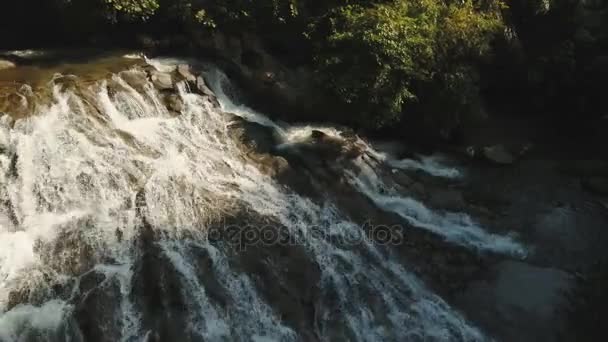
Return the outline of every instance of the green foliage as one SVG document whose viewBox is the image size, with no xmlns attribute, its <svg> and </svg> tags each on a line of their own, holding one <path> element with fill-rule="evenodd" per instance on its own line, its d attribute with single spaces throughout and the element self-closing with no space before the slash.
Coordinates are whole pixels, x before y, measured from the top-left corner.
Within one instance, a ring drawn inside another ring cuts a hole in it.
<svg viewBox="0 0 608 342">
<path fill-rule="evenodd" d="M 409 104 L 433 102 L 438 95 L 462 105 L 472 102 L 471 97 L 477 96 L 477 89 L 471 82 L 475 77 L 472 66 L 476 58 L 482 56 L 488 52 L 493 35 L 502 28 L 500 18 L 495 11 L 482 11 L 476 8 L 471 0 L 450 4 L 440 0 L 396 0 L 371 6 L 347 5 L 339 8 L 330 15 L 329 33 L 320 46 L 318 59 L 319 73 L 324 76 L 325 82 L 341 99 L 359 109 L 363 109 L 362 115 L 356 119 L 364 124 L 379 127 L 399 121 Z M 455 103 L 447 103 L 446 109 Z"/>
<path fill-rule="evenodd" d="M 197 23 L 199 23 L 208 28 L 216 28 L 216 24 L 214 20 L 208 15 L 206 10 L 205 9 L 201 9 L 196 12 L 196 13 L 194 17 Z"/>
<path fill-rule="evenodd" d="M 319 83 L 337 100 L 352 108 L 352 120 L 365 127 L 383 127 L 413 117 L 424 118 L 441 113 L 451 120 L 473 109 L 479 103 L 480 79 L 495 88 L 485 86 L 487 92 L 512 99 L 519 96 L 525 104 L 536 103 L 545 110 L 551 106 L 574 112 L 602 107 L 598 114 L 605 115 L 608 111 L 601 91 L 608 72 L 608 0 L 509 0 L 508 10 L 500 0 L 19 0 L 8 1 L 0 15 L 0 23 L 9 34 L 25 18 L 57 31 L 47 33 L 49 37 L 88 37 L 110 32 L 140 33 L 161 38 L 177 36 L 209 37 L 205 33 L 215 29 L 229 34 L 254 33 L 267 44 L 268 51 L 290 65 L 307 64 L 316 68 Z M 481 63 L 487 72 L 480 76 L 478 68 Z"/>
<path fill-rule="evenodd" d="M 147 19 L 154 14 L 159 7 L 159 4 L 157 0 L 104 0 L 110 10 L 126 14 L 132 17 L 143 19 Z"/>
</svg>

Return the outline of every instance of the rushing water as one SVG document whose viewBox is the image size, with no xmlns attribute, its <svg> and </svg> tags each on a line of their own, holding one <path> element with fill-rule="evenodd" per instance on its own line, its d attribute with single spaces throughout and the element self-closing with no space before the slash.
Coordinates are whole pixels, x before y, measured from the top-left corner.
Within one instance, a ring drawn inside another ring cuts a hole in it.
<svg viewBox="0 0 608 342">
<path fill-rule="evenodd" d="M 149 341 L 155 333 L 149 326 L 134 287 L 138 261 L 144 252 L 136 246 L 143 226 L 149 225 L 158 237 L 155 243 L 172 268 L 179 282 L 176 295 L 184 297 L 187 336 L 206 340 L 285 341 L 301 339 L 304 332 L 282 320 L 282 311 L 268 303 L 249 274 L 233 266 L 233 253 L 227 245 L 208 241 L 206 230 L 226 214 L 245 209 L 285 227 L 291 236 L 296 236 L 310 261 L 320 268 L 319 290 L 314 332 L 306 332 L 319 339 L 422 341 L 485 341 L 483 334 L 430 290 L 401 264 L 388 248 L 363 239 L 353 248 L 337 243 L 359 235 L 362 228 L 349 221 L 332 203 L 317 203 L 290 190 L 262 172 L 245 157 L 238 144 L 229 137 L 230 112 L 277 130 L 285 146 L 307 138 L 315 127 L 284 127 L 245 107 L 233 103 L 223 90 L 230 85 L 219 71 L 207 75 L 223 109 L 181 85 L 179 95 L 185 104 L 179 116 L 172 115 L 162 104 L 161 96 L 148 80 L 135 84 L 129 80 L 145 78 L 142 71 L 132 70 L 85 87 L 67 88 L 52 84 L 53 101 L 10 127 L 5 115 L 0 128 L 0 142 L 4 150 L 0 162 L 0 341 L 42 341 L 85 340 L 74 321 L 79 303 L 87 296 L 79 285 L 90 272 L 102 274 L 106 283 L 117 283 L 115 302 L 113 334 L 123 341 Z M 524 249 L 511 238 L 488 234 L 463 213 L 436 213 L 414 200 L 391 193 L 382 195 L 377 191 L 381 185 L 370 163 L 360 162 L 361 173 L 348 173 L 353 185 L 385 210 L 396 212 L 414 225 L 444 236 L 449 241 L 469 247 L 518 254 Z M 421 162 L 393 162 L 392 167 L 430 169 L 434 175 L 452 177 L 460 173 L 429 160 Z M 212 298 L 204 277 L 213 277 L 229 300 L 220 305 Z M 203 275 L 193 255 L 203 250 L 212 262 L 212 272 Z M 25 293 L 25 304 L 11 303 L 11 294 Z M 56 296 L 56 284 L 69 288 L 69 296 Z M 169 60 L 153 62 L 159 68 L 172 69 Z M 322 128 L 326 134 L 340 136 L 336 129 Z M 314 234 L 313 229 L 320 229 L 327 234 Z"/>
<path fill-rule="evenodd" d="M 411 197 L 400 195 L 395 189 L 384 183 L 371 166 L 373 161 L 364 161 L 360 163 L 361 171 L 358 176 L 350 174 L 354 186 L 371 199 L 380 207 L 388 211 L 394 212 L 416 227 L 428 230 L 443 237 L 448 241 L 461 245 L 479 250 L 487 250 L 502 253 L 511 254 L 518 257 L 526 256 L 526 249 L 512 237 L 488 233 L 481 227 L 467 214 L 454 212 L 436 212 L 430 209 L 421 202 Z M 439 173 L 437 163 L 428 168 L 413 161 L 406 164 L 402 162 L 396 165 L 416 165 L 416 169 L 428 169 L 429 174 L 451 177 L 455 172 L 448 171 Z"/>
</svg>

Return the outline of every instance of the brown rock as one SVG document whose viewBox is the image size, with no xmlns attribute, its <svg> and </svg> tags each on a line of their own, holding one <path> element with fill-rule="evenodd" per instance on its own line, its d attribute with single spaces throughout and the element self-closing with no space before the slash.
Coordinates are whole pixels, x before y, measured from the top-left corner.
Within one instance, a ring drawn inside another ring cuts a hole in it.
<svg viewBox="0 0 608 342">
<path fill-rule="evenodd" d="M 6 60 L 0 59 L 0 70 L 2 70 L 16 67 L 16 64 L 10 61 Z"/>
<path fill-rule="evenodd" d="M 184 104 L 180 96 L 176 94 L 170 94 L 165 97 L 165 102 L 168 109 L 175 112 L 179 113 L 183 110 Z"/>
<path fill-rule="evenodd" d="M 152 82 L 156 88 L 160 90 L 164 90 L 173 89 L 173 79 L 171 75 L 166 73 L 156 72 L 154 72 L 151 77 Z"/>
<path fill-rule="evenodd" d="M 182 64 L 177 66 L 177 73 L 178 77 L 189 82 L 196 82 L 196 78 L 191 72 L 190 66 L 185 64 Z"/>
<path fill-rule="evenodd" d="M 200 76 L 196 78 L 196 90 L 202 95 L 211 96 L 215 96 L 215 95 L 212 90 L 209 89 L 203 77 Z"/>
</svg>

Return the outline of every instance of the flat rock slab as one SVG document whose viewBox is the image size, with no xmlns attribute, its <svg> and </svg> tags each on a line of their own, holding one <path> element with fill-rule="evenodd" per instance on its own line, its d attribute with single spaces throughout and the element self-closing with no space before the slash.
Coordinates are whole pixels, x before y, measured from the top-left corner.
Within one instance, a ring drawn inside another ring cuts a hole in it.
<svg viewBox="0 0 608 342">
<path fill-rule="evenodd" d="M 567 273 L 557 269 L 549 268 L 543 268 L 516 261 L 504 261 L 494 266 L 491 279 L 473 282 L 456 300 L 457 304 L 462 307 L 469 317 L 480 324 L 484 331 L 501 341 L 554 341 L 563 320 L 563 308 L 567 303 L 563 293 L 572 287 L 573 278 Z"/>
</svg>

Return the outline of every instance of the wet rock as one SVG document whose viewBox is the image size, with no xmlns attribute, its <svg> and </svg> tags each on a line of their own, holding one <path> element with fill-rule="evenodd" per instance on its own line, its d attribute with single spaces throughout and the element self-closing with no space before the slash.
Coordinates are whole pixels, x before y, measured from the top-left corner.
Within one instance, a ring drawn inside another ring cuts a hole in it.
<svg viewBox="0 0 608 342">
<path fill-rule="evenodd" d="M 53 77 L 53 83 L 60 85 L 63 91 L 68 90 L 76 90 L 80 81 L 79 77 L 75 75 L 67 75 L 55 74 Z"/>
<path fill-rule="evenodd" d="M 199 76 L 196 79 L 196 89 L 200 95 L 212 96 L 215 97 L 215 94 L 208 87 L 203 77 Z"/>
<path fill-rule="evenodd" d="M 494 266 L 487 279 L 473 282 L 458 296 L 457 300 L 471 317 L 481 323 L 488 332 L 501 340 L 510 341 L 552 341 L 557 339 L 555 327 L 563 323 L 563 310 L 566 304 L 564 293 L 573 285 L 571 276 L 560 270 L 549 268 L 542 268 L 515 261 L 504 261 Z"/>
<path fill-rule="evenodd" d="M 173 89 L 174 84 L 173 83 L 173 79 L 171 75 L 167 73 L 158 72 L 154 72 L 151 76 L 151 80 L 155 87 L 160 90 L 164 90 Z"/>
<path fill-rule="evenodd" d="M 182 99 L 179 95 L 175 94 L 170 94 L 166 96 L 165 96 L 164 100 L 166 105 L 169 110 L 180 114 L 184 107 L 184 104 Z"/>
<path fill-rule="evenodd" d="M 65 230 L 59 233 L 59 237 L 54 241 L 49 243 L 41 244 L 38 249 L 42 260 L 49 266 L 61 274 L 78 275 L 82 274 L 91 269 L 95 264 L 96 260 L 95 249 L 89 244 L 81 231 Z M 84 229 L 88 223 L 85 219 L 80 223 Z"/>
<path fill-rule="evenodd" d="M 117 279 L 105 279 L 105 276 L 96 272 L 92 272 L 82 277 L 79 288 L 79 292 L 84 295 L 82 300 L 75 305 L 74 316 L 82 336 L 86 341 L 95 342 L 111 342 L 120 340 L 122 327 L 121 316 L 122 314 L 120 285 Z"/>
<path fill-rule="evenodd" d="M 0 70 L 2 70 L 16 67 L 16 64 L 10 61 L 2 59 L 0 59 Z"/>
<path fill-rule="evenodd" d="M 594 194 L 604 196 L 608 196 L 608 178 L 595 177 L 582 180 L 582 185 L 584 189 Z"/>
<path fill-rule="evenodd" d="M 14 178 L 18 178 L 19 176 L 19 155 L 16 153 L 12 153 L 10 157 L 11 161 L 8 167 L 8 176 Z"/>
<path fill-rule="evenodd" d="M 277 240 L 270 240 L 247 245 L 238 257 L 239 267 L 249 274 L 258 290 L 283 321 L 299 332 L 302 340 L 310 341 L 315 340 L 313 335 L 314 327 L 314 305 L 320 293 L 319 285 L 321 274 L 319 266 L 310 256 L 304 246 L 297 243 L 282 243 Z M 288 230 L 279 224 L 268 222 L 263 218 L 248 217 L 246 222 L 250 223 L 254 229 L 262 229 L 267 233 L 274 231 L 274 236 L 289 236 Z"/>
<path fill-rule="evenodd" d="M 189 322 L 188 304 L 182 294 L 182 281 L 177 270 L 173 266 L 156 241 L 152 240 L 150 233 L 144 233 L 138 247 L 143 253 L 134 266 L 134 273 L 131 296 L 134 303 L 141 314 L 141 326 L 144 331 L 154 331 L 159 337 L 158 341 L 192 341 L 187 329 Z"/>
<path fill-rule="evenodd" d="M 213 259 L 210 255 L 209 251 L 199 246 L 192 245 L 189 249 L 188 257 L 196 267 L 196 274 L 199 281 L 204 287 L 206 295 L 215 303 L 224 308 L 231 304 L 233 304 L 232 299 L 215 274 L 215 267 Z"/>
<path fill-rule="evenodd" d="M 363 154 L 364 150 L 364 146 L 360 145 L 356 137 L 352 137 L 348 138 L 332 136 L 318 130 L 312 130 L 310 137 L 310 141 L 306 141 L 299 145 L 300 150 L 317 155 L 317 158 L 320 158 L 326 161 L 337 162 L 354 159 Z"/>
<path fill-rule="evenodd" d="M 188 82 L 196 82 L 196 77 L 192 74 L 190 66 L 185 64 L 182 64 L 177 66 L 176 72 L 178 77 L 182 80 L 184 80 Z"/>
<path fill-rule="evenodd" d="M 483 155 L 487 160 L 497 164 L 507 165 L 515 162 L 515 157 L 502 145 L 496 145 L 492 146 L 483 148 Z"/>
<path fill-rule="evenodd" d="M 234 114 L 229 125 L 230 135 L 247 149 L 252 150 L 258 153 L 268 153 L 273 150 L 278 142 L 278 140 L 274 132 L 273 128 L 249 121 L 235 115 Z"/>
<path fill-rule="evenodd" d="M 285 158 L 278 156 L 273 156 L 265 154 L 254 154 L 249 156 L 256 164 L 260 170 L 265 174 L 270 176 L 274 178 L 285 174 L 289 170 L 290 166 L 288 162 Z"/>
<path fill-rule="evenodd" d="M 148 84 L 148 80 L 145 73 L 141 71 L 137 70 L 130 70 L 126 71 L 119 72 L 119 76 L 133 88 L 139 91 L 144 91 L 146 84 Z"/>
</svg>

